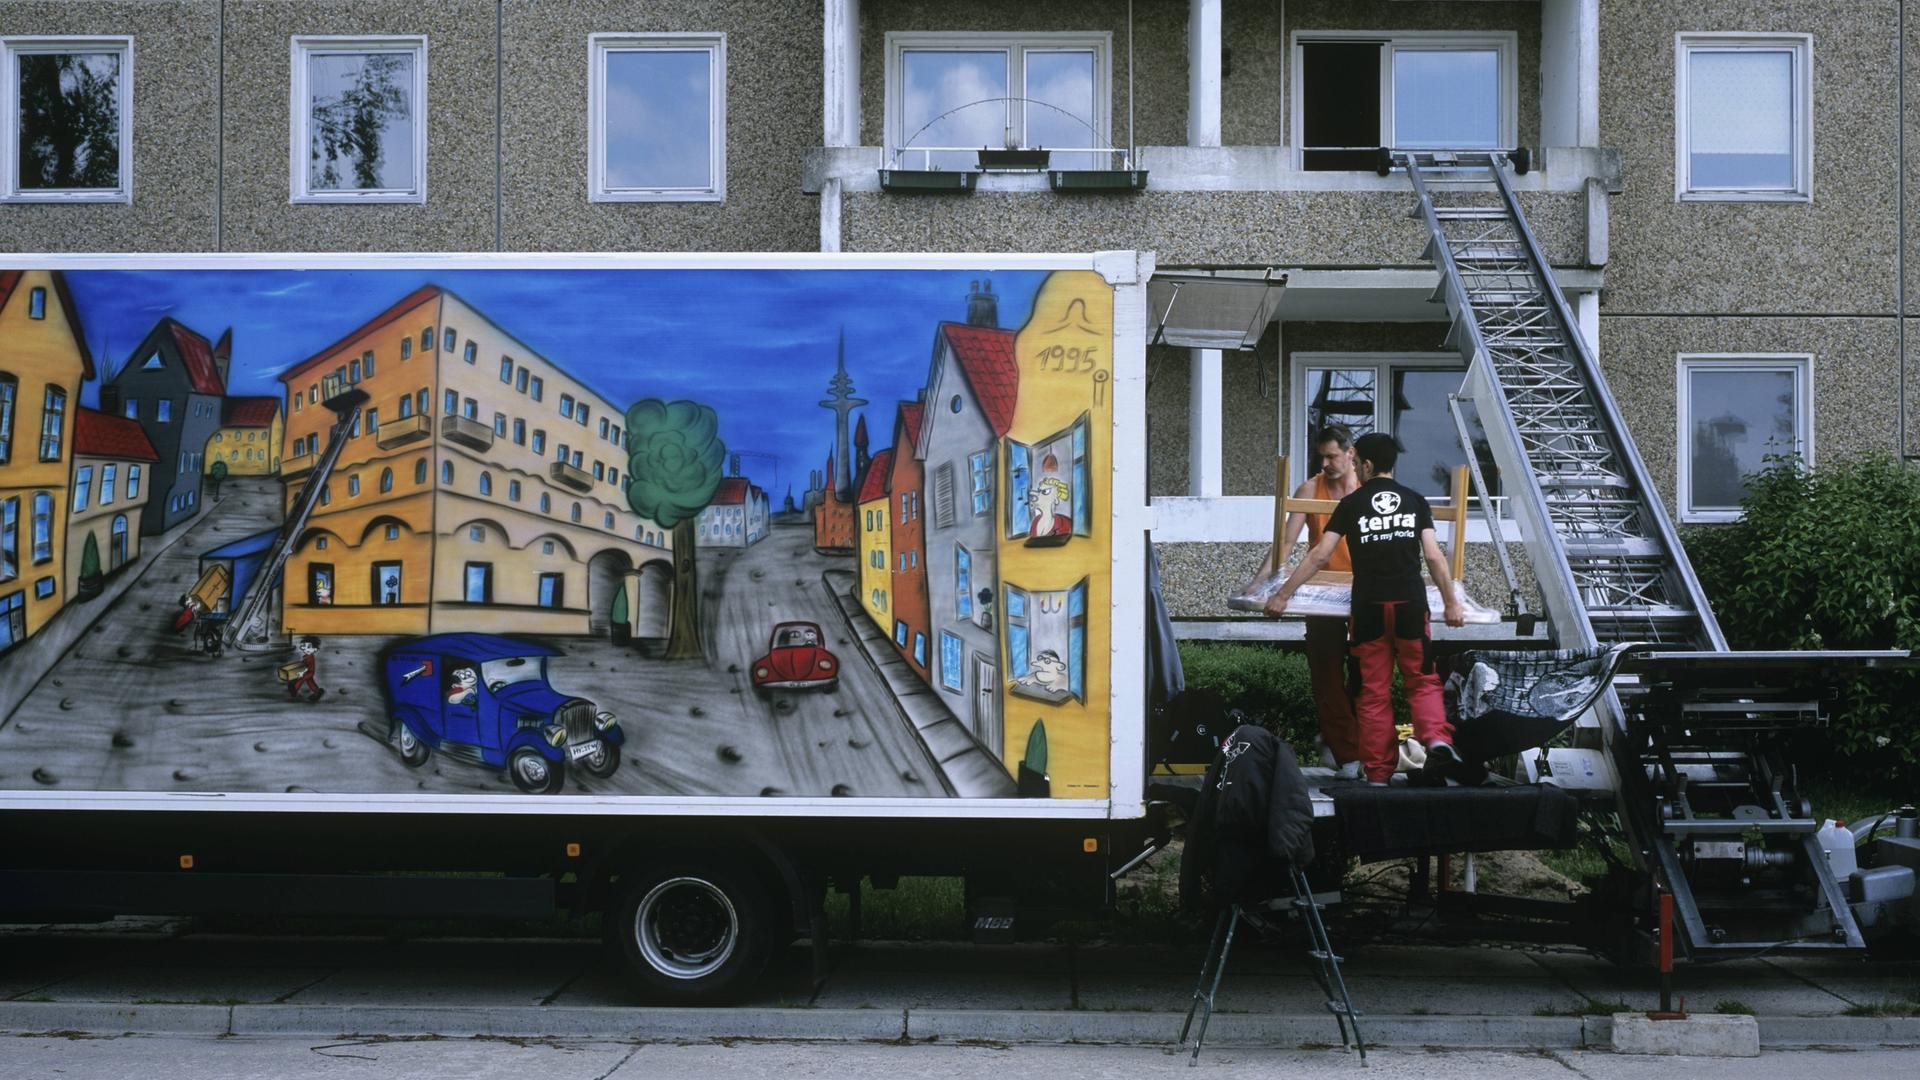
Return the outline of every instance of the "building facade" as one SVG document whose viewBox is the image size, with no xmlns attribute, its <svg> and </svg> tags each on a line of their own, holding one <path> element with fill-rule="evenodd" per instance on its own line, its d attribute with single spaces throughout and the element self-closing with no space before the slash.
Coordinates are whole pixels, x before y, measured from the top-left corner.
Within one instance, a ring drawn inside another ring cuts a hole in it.
<svg viewBox="0 0 1920 1080">
<path fill-rule="evenodd" d="M 323 494 L 285 570 L 283 624 L 288 633 L 427 633 L 457 631 L 586 634 L 610 631 L 616 593 L 625 592 L 633 625 L 651 625 L 656 594 L 634 588 L 637 572 L 646 562 L 671 562 L 670 533 L 629 510 L 621 481 L 626 463 L 620 434 L 625 411 L 541 356 L 450 291 L 428 285 L 279 377 L 288 388 L 282 470 L 290 507 L 305 485 L 323 483 Z M 330 395 L 350 386 L 369 396 L 347 416 L 347 444 L 329 470 L 323 454 L 339 416 L 326 405 Z"/>
<path fill-rule="evenodd" d="M 163 317 L 128 355 L 126 363 L 99 389 L 102 411 L 138 422 L 160 458 L 154 469 L 151 496 L 143 509 L 141 532 L 155 536 L 195 517 L 200 512 L 207 445 L 222 423 L 225 391 L 223 369 L 216 361 L 213 344 L 203 336 L 170 317 Z"/>
<path fill-rule="evenodd" d="M 702 509 L 696 520 L 696 538 L 699 546 L 735 547 L 740 548 L 749 547 L 764 538 L 769 524 L 769 500 L 766 492 L 743 477 L 733 476 L 723 478 L 708 506 Z"/>
<path fill-rule="evenodd" d="M 891 531 L 889 521 L 888 466 L 883 462 L 890 462 L 893 451 L 884 449 L 857 478 L 860 489 L 854 505 L 859 524 L 859 598 L 868 615 L 879 628 L 891 638 L 895 636 L 895 620 L 891 595 Z"/>
<path fill-rule="evenodd" d="M 225 399 L 222 423 L 206 443 L 203 455 L 204 469 L 210 474 L 215 462 L 224 463 L 228 476 L 272 476 L 278 474 L 284 434 L 284 421 L 279 398 L 255 396 L 235 396 Z"/>
<path fill-rule="evenodd" d="M 0 658 L 35 634 L 70 601 L 68 554 L 68 503 L 74 447 L 73 427 L 82 384 L 95 374 L 76 304 L 60 272 L 0 270 L 0 406 Z"/>
<path fill-rule="evenodd" d="M 892 562 L 890 594 L 894 618 L 905 632 L 894 636 L 895 647 L 923 681 L 931 682 L 929 618 L 924 523 L 925 501 L 924 471 L 917 455 L 918 437 L 924 410 L 923 401 L 899 403 L 893 427 L 893 447 L 888 480 Z"/>
<path fill-rule="evenodd" d="M 150 498 L 149 476 L 161 458 L 135 421 L 82 407 L 75 413 L 73 471 L 66 541 L 66 585 L 69 596 L 83 596 L 139 557 L 142 538 L 138 526 L 141 510 Z"/>
<path fill-rule="evenodd" d="M 1920 235 L 1901 196 L 1920 170 L 1904 139 L 1920 65 L 1893 61 L 1920 47 L 1912 0 L 1600 4 L 1600 0 L 1165 0 L 983 0 L 962 6 L 863 0 L 494 5 L 462 0 L 438 7 L 426 83 L 429 177 L 415 200 L 349 207 L 297 204 L 289 197 L 287 47 L 296 35 L 365 34 L 424 18 L 419 0 L 371 0 L 367 4 L 0 4 L 0 36 L 132 36 L 141 57 L 138 99 L 128 154 L 142 182 L 122 200 L 13 206 L 0 219 L 0 244 L 13 251 L 302 251 L 324 241 L 338 250 L 1155 251 L 1161 266 L 1274 268 L 1290 278 L 1277 312 L 1247 352 L 1151 347 L 1148 360 L 1149 488 L 1168 599 L 1177 617 L 1225 617 L 1224 598 L 1258 561 L 1271 528 L 1275 455 L 1290 455 L 1300 480 L 1310 429 L 1337 416 L 1401 436 L 1417 487 L 1467 453 L 1444 421 L 1463 363 L 1451 349 L 1405 176 L 1376 176 L 1366 146 L 1432 144 L 1531 149 L 1534 168 L 1511 179 L 1664 498 L 1683 521 L 1737 515 L 1742 473 L 1781 448 L 1820 464 L 1867 451 L 1920 455 L 1920 368 L 1907 348 L 1916 297 L 1904 269 Z M 696 189 L 612 192 L 594 172 L 589 34 L 723 38 L 710 71 L 728 107 L 697 148 L 714 164 Z M 881 170 L 929 165 L 968 173 L 984 125 L 993 138 L 1055 148 L 1055 168 L 1144 171 L 1143 189 L 1060 191 L 1038 174 L 980 173 L 968 192 L 933 200 L 885 187 Z M 928 515 L 930 623 L 954 625 L 956 641 L 933 648 L 936 685 L 956 691 L 938 660 L 948 646 L 974 665 L 956 598 Z M 853 549 L 852 494 L 830 469 L 813 512 L 823 548 Z M 1475 545 L 1467 583 L 1482 601 L 1505 592 L 1489 553 Z M 939 398 L 930 398 L 928 430 L 949 429 Z M 1045 108 L 1008 108 L 1033 93 Z"/>
</svg>

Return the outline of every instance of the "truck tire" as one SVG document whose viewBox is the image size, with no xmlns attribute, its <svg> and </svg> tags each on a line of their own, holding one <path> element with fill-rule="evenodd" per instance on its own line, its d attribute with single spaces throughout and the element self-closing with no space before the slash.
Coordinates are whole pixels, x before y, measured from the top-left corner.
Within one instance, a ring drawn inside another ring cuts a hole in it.
<svg viewBox="0 0 1920 1080">
<path fill-rule="evenodd" d="M 432 748 L 416 737 L 404 720 L 397 718 L 393 722 L 395 730 L 395 741 L 401 761 L 410 768 L 418 768 L 426 764 L 432 753 Z"/>
<path fill-rule="evenodd" d="M 641 991 L 650 999 L 684 1005 L 722 1004 L 733 1001 L 750 989 L 763 971 L 774 946 L 775 909 L 766 887 L 751 871 L 720 855 L 674 855 L 623 877 L 616 892 L 607 928 Z"/>
<path fill-rule="evenodd" d="M 602 740 L 599 752 L 579 760 L 580 767 L 591 776 L 602 779 L 611 777 L 618 770 L 621 760 L 621 746 Z"/>
<path fill-rule="evenodd" d="M 565 780 L 565 764 L 549 761 L 531 746 L 522 746 L 508 755 L 507 770 L 511 781 L 520 791 L 531 794 L 556 794 L 563 788 Z"/>
</svg>

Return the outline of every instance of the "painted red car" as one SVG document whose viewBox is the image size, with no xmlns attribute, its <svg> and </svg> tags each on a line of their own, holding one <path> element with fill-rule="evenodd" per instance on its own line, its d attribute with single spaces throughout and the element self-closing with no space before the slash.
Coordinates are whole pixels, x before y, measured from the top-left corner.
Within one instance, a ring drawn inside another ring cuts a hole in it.
<svg viewBox="0 0 1920 1080">
<path fill-rule="evenodd" d="M 823 635 L 816 623 L 795 621 L 779 623 L 773 628 L 768 653 L 755 661 L 750 670 L 755 690 L 787 689 L 836 688 L 839 674 L 839 661 L 822 645 Z"/>
</svg>

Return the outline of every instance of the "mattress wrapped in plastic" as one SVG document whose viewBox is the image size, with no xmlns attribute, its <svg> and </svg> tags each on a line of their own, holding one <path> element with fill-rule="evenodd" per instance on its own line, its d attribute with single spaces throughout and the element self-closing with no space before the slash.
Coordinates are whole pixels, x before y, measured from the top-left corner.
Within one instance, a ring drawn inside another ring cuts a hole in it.
<svg viewBox="0 0 1920 1080">
<path fill-rule="evenodd" d="M 1292 617 L 1327 616 L 1347 618 L 1351 607 L 1351 587 L 1350 574 L 1320 574 L 1298 589 L 1289 601 L 1283 615 Z M 1260 612 L 1284 582 L 1290 571 L 1283 569 L 1272 574 L 1258 578 L 1248 588 L 1229 598 L 1228 606 L 1235 610 Z M 1480 605 L 1467 594 L 1462 583 L 1455 581 L 1455 597 L 1460 601 L 1466 622 L 1470 624 L 1490 624 L 1501 621 L 1497 610 Z M 1437 620 L 1444 607 L 1437 585 L 1427 584 L 1428 609 Z"/>
</svg>

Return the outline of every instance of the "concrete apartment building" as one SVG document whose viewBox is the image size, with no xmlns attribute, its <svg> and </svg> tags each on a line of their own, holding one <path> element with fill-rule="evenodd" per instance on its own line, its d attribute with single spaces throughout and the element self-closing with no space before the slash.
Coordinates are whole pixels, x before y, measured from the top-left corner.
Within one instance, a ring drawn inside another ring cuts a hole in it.
<svg viewBox="0 0 1920 1080">
<path fill-rule="evenodd" d="M 281 468 L 290 506 L 321 460 L 336 415 L 324 405 L 330 394 L 350 385 L 369 395 L 285 572 L 283 624 L 288 633 L 429 633 L 458 631 L 581 634 L 608 632 L 616 593 L 626 591 L 630 610 L 649 620 L 670 572 L 670 533 L 628 509 L 618 483 L 626 459 L 618 447 L 624 412 L 445 289 L 427 285 L 279 377 L 287 387 L 285 450 Z"/>
<path fill-rule="evenodd" d="M 1910 312 L 1907 111 L 1916 40 L 1907 0 L 1813 0 L 1788 6 L 1743 0 L 983 0 L 961 5 L 899 0 L 635 0 L 592 5 L 367 0 L 351 5 L 228 1 L 51 5 L 0 0 L 0 35 L 86 36 L 135 53 L 127 181 L 91 200 L 40 200 L 0 214 L 0 244 L 17 251 L 560 250 L 968 251 L 1150 249 L 1164 266 L 1277 268 L 1290 279 L 1274 319 L 1249 353 L 1155 347 L 1149 354 L 1150 483 L 1169 598 L 1177 615 L 1211 616 L 1257 558 L 1269 525 L 1276 453 L 1304 460 L 1308 428 L 1336 418 L 1400 434 L 1417 480 L 1463 457 L 1444 406 L 1464 364 L 1450 349 L 1407 178 L 1374 174 L 1368 149 L 1381 143 L 1530 147 L 1534 168 L 1512 181 L 1661 491 L 1682 521 L 1726 518 L 1737 503 L 1740 473 L 1771 451 L 1796 447 L 1819 463 L 1867 451 L 1920 451 L 1911 405 L 1920 387 L 1905 353 Z M 289 175 L 289 56 L 314 35 L 353 35 L 414 56 L 423 96 L 418 156 L 385 199 L 331 206 Z M 667 50 L 687 61 L 706 89 L 664 104 L 699 120 L 670 173 L 633 163 L 602 136 L 609 72 Z M 1053 168 L 1144 170 L 1139 190 L 1054 190 L 1046 173 L 971 173 L 972 150 L 985 141 L 1054 148 Z M 930 165 L 973 178 L 963 194 L 914 194 L 883 182 L 882 170 Z M 1497 604 L 1503 589 L 1489 559 L 1473 558 L 1468 578 L 1480 599 Z"/>
</svg>

